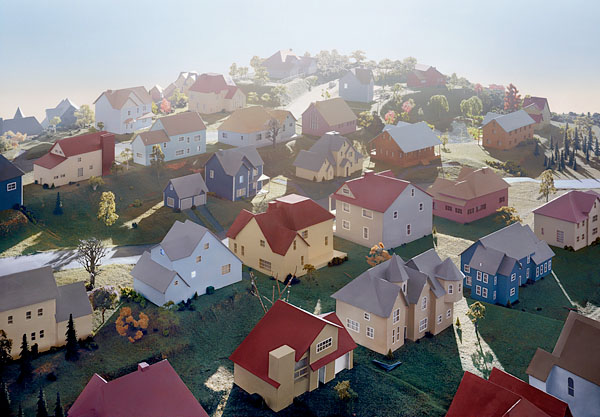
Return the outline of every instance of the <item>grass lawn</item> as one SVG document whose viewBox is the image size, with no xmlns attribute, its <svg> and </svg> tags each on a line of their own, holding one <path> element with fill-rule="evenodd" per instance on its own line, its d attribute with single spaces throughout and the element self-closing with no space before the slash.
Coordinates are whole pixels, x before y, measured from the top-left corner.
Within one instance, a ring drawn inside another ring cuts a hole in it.
<svg viewBox="0 0 600 417">
<path fill-rule="evenodd" d="M 588 302 L 600 308 L 600 276 L 597 271 L 598 261 L 600 258 L 600 246 L 591 246 L 574 252 L 570 252 L 560 248 L 552 247 L 556 255 L 553 261 L 553 269 L 566 291 L 573 301 L 584 307 Z"/>
</svg>

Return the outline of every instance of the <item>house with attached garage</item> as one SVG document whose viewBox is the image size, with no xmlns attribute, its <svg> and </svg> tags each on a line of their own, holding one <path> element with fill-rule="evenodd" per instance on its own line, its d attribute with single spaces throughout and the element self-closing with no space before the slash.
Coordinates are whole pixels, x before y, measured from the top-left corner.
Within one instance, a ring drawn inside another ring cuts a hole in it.
<svg viewBox="0 0 600 417">
<path fill-rule="evenodd" d="M 233 81 L 228 82 L 222 74 L 206 73 L 200 75 L 192 86 L 190 87 L 188 92 L 189 100 L 188 109 L 199 112 L 203 114 L 211 114 L 223 111 L 231 112 L 246 106 L 246 97 L 242 90 L 233 83 Z"/>
<path fill-rule="evenodd" d="M 205 181 L 209 191 L 214 193 L 219 197 L 234 201 L 255 196 L 263 188 L 263 182 L 269 179 L 263 172 L 264 163 L 255 147 L 251 146 L 223 150 L 219 150 L 212 155 L 205 165 Z"/>
<path fill-rule="evenodd" d="M 339 96 L 345 100 L 358 102 L 369 103 L 373 101 L 374 85 L 374 78 L 372 70 L 367 68 L 352 68 L 345 73 L 339 80 Z"/>
<path fill-rule="evenodd" d="M 600 409 L 600 355 L 598 351 L 600 346 L 600 322 L 572 311 L 568 316 L 552 353 L 538 348 L 533 357 L 526 371 L 529 377 L 529 384 L 567 403 L 574 417 L 593 416 L 598 416 Z"/>
<path fill-rule="evenodd" d="M 193 206 L 198 206 L 206 204 L 206 198 L 208 190 L 201 173 L 195 173 L 188 175 L 171 179 L 163 191 L 164 206 L 170 208 L 183 210 L 191 208 Z"/>
<path fill-rule="evenodd" d="M 340 135 L 345 135 L 356 131 L 357 127 L 357 116 L 342 98 L 333 98 L 328 100 L 313 102 L 308 107 L 302 114 L 302 134 L 310 135 L 319 137 L 330 131 L 337 131 Z"/>
<path fill-rule="evenodd" d="M 0 211 L 11 209 L 13 209 L 15 205 L 23 205 L 23 197 L 22 178 L 24 173 L 10 161 L 0 154 Z"/>
<path fill-rule="evenodd" d="M 191 299 L 196 293 L 200 295 L 207 293 L 210 287 L 215 290 L 242 280 L 242 263 L 211 231 L 187 219 L 184 223 L 176 221 L 160 243 L 149 250 L 144 252 L 131 272 L 133 279 L 134 289 L 156 305 L 161 306 L 170 301 L 177 303 Z"/>
<path fill-rule="evenodd" d="M 348 180 L 334 193 L 330 197 L 330 205 L 335 208 L 336 218 L 335 235 L 363 246 L 371 247 L 382 242 L 386 248 L 391 248 L 405 244 L 421 238 L 432 233 L 432 199 L 429 194 L 407 181 L 397 179 L 391 171 L 377 172 L 367 172 L 360 178 Z"/>
<path fill-rule="evenodd" d="M 98 128 L 98 123 L 103 123 L 103 129 L 112 133 L 119 134 L 130 133 L 150 126 L 153 118 L 152 107 L 153 100 L 146 88 L 142 86 L 115 90 L 106 90 L 94 101 L 96 125 Z"/>
<path fill-rule="evenodd" d="M 241 147 L 246 146 L 253 146 L 260 147 L 273 144 L 269 127 L 269 123 L 273 120 L 277 121 L 280 129 L 276 137 L 276 143 L 288 141 L 296 134 L 295 129 L 296 120 L 292 113 L 286 110 L 267 109 L 261 106 L 252 106 L 235 110 L 218 128 L 218 141 L 229 145 Z"/>
<path fill-rule="evenodd" d="M 465 275 L 465 287 L 471 289 L 471 297 L 476 300 L 501 305 L 514 304 L 518 299 L 519 287 L 528 283 L 534 282 L 552 273 L 552 258 L 554 254 L 546 242 L 538 239 L 529 226 L 517 222 L 481 238 L 460 254 L 461 259 L 462 271 Z"/>
<path fill-rule="evenodd" d="M 337 177 L 347 177 L 357 172 L 362 172 L 364 158 L 362 154 L 357 150 L 352 141 L 336 132 L 332 131 L 325 134 L 307 150 L 300 150 L 293 164 L 296 169 L 296 176 L 309 180 L 319 182 L 333 179 Z"/>
<path fill-rule="evenodd" d="M 295 397 L 316 390 L 320 385 L 330 383 L 341 371 L 353 369 L 353 350 L 357 347 L 335 313 L 315 315 L 278 299 L 269 310 L 246 337 L 229 358 L 234 364 L 234 383 L 248 393 L 261 395 L 268 407 L 277 412 L 291 405 Z"/>
<path fill-rule="evenodd" d="M 524 110 L 518 110 L 518 111 L 502 115 L 496 113 L 490 112 L 485 115 L 482 125 L 483 139 L 483 144 L 484 148 L 504 150 L 511 149 L 515 147 L 522 142 L 533 138 L 534 125 L 536 124 L 535 120 Z"/>
<path fill-rule="evenodd" d="M 136 135 L 132 142 L 133 161 L 138 164 L 147 166 L 151 165 L 153 147 L 157 145 L 160 146 L 165 156 L 165 161 L 170 161 L 201 154 L 206 152 L 206 127 L 199 113 L 189 111 L 162 117 L 156 120 L 148 131 L 141 132 Z"/>
<path fill-rule="evenodd" d="M 371 159 L 384 162 L 399 167 L 404 168 L 417 165 L 427 165 L 441 161 L 440 153 L 436 153 L 435 147 L 441 145 L 441 141 L 430 127 L 424 122 L 412 124 L 400 121 L 395 125 L 389 125 L 385 127 L 383 131 L 369 142 Z"/>
<path fill-rule="evenodd" d="M 462 283 L 464 276 L 448 257 L 443 262 L 433 248 L 405 262 L 395 253 L 390 259 L 369 269 L 336 292 L 332 296 L 336 301 L 336 314 L 345 325 L 356 343 L 381 354 L 392 352 L 404 345 L 406 339 L 415 341 L 425 336 L 426 332 L 436 335 L 453 324 L 454 304 L 463 298 Z"/>
</svg>

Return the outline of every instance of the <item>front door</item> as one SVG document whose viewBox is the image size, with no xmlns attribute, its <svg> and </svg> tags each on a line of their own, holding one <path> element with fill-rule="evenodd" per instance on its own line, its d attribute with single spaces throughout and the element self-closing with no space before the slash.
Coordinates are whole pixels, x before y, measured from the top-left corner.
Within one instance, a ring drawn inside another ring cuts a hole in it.
<svg viewBox="0 0 600 417">
<path fill-rule="evenodd" d="M 405 326 L 404 329 L 404 341 L 406 341 L 407 335 L 407 326 Z"/>
<path fill-rule="evenodd" d="M 318 374 L 319 382 L 324 384 L 325 382 L 325 374 L 326 366 L 322 366 L 324 367 L 319 368 Z"/>
</svg>

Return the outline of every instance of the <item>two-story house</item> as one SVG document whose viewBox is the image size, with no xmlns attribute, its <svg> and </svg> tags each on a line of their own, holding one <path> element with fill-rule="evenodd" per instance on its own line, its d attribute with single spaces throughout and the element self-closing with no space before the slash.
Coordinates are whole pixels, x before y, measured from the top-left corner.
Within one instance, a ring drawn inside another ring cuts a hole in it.
<svg viewBox="0 0 600 417">
<path fill-rule="evenodd" d="M 481 238 L 460 254 L 461 258 L 462 271 L 465 275 L 465 287 L 471 289 L 471 297 L 476 300 L 502 305 L 513 304 L 518 300 L 519 286 L 536 281 L 552 272 L 552 258 L 554 254 L 546 242 L 538 239 L 529 226 L 517 222 Z"/>
<path fill-rule="evenodd" d="M 93 176 L 102 176 L 109 175 L 115 156 L 115 138 L 114 134 L 103 131 L 61 139 L 55 142 L 46 154 L 33 162 L 33 173 L 35 182 L 40 185 L 59 186 L 74 182 L 86 180 Z"/>
<path fill-rule="evenodd" d="M 135 87 L 116 90 L 106 90 L 94 101 L 96 126 L 98 127 L 98 123 L 103 123 L 103 130 L 117 134 L 123 134 L 146 128 L 151 125 L 153 116 L 152 109 L 152 98 L 144 86 Z"/>
<path fill-rule="evenodd" d="M 12 209 L 17 205 L 23 205 L 23 198 L 22 177 L 24 173 L 10 161 L 0 154 L 0 211 Z"/>
<path fill-rule="evenodd" d="M 183 210 L 206 204 L 208 188 L 207 187 L 201 173 L 195 173 L 184 176 L 170 179 L 163 191 L 163 203 L 165 207 L 169 207 L 176 209 Z"/>
<path fill-rule="evenodd" d="M 206 127 L 199 113 L 190 111 L 178 113 L 173 115 L 162 117 L 156 120 L 148 131 L 141 132 L 136 135 L 132 142 L 133 162 L 147 166 L 151 165 L 152 155 L 154 146 L 160 146 L 165 157 L 164 161 L 170 161 L 187 157 L 199 155 L 206 152 Z"/>
<path fill-rule="evenodd" d="M 382 242 L 386 248 L 392 248 L 419 239 L 432 233 L 432 208 L 433 204 L 431 196 L 421 189 L 407 181 L 397 179 L 391 171 L 377 172 L 367 172 L 360 178 L 348 180 L 334 193 L 330 197 L 330 205 L 335 206 L 336 220 L 335 235 L 361 245 L 371 247 Z"/>
<path fill-rule="evenodd" d="M 342 257 L 347 254 L 333 250 L 333 223 L 334 215 L 309 198 L 294 194 L 291 194 L 269 202 L 266 212 L 254 214 L 246 210 L 241 211 L 227 232 L 229 247 L 245 264 L 261 272 L 283 281 L 290 275 L 300 276 L 305 274 L 304 265 L 311 264 L 317 269 L 324 266 L 336 256 Z"/>
<path fill-rule="evenodd" d="M 46 130 L 50 125 L 50 121 L 55 117 L 60 117 L 60 123 L 55 127 L 65 128 L 69 128 L 75 126 L 77 119 L 75 113 L 79 110 L 79 106 L 73 103 L 69 98 L 65 98 L 54 108 L 45 109 L 46 118 L 40 123 Z"/>
<path fill-rule="evenodd" d="M 405 262 L 395 253 L 390 259 L 369 269 L 332 295 L 336 302 L 336 314 L 346 326 L 355 342 L 381 354 L 392 352 L 404 345 L 406 339 L 414 341 L 424 337 L 427 332 L 436 335 L 453 324 L 454 303 L 463 298 L 462 283 L 464 276 L 449 258 L 442 261 L 433 248 Z"/>
<path fill-rule="evenodd" d="M 263 172 L 264 162 L 254 146 L 234 148 L 224 150 L 219 150 L 212 155 L 205 165 L 205 181 L 209 191 L 214 193 L 219 197 L 234 201 L 255 196 L 262 189 L 263 183 L 269 179 Z"/>
<path fill-rule="evenodd" d="M 341 136 L 338 132 L 332 131 L 325 134 L 307 150 L 300 150 L 293 164 L 296 169 L 296 176 L 309 180 L 319 182 L 333 179 L 337 177 L 346 177 L 350 176 L 356 172 L 362 172 L 364 157 L 347 137 Z"/>
<path fill-rule="evenodd" d="M 272 133 L 269 126 L 272 121 L 277 122 L 279 129 L 275 141 L 276 143 L 288 141 L 296 134 L 295 129 L 296 120 L 292 113 L 286 110 L 270 109 L 259 106 L 252 106 L 235 110 L 218 128 L 218 142 L 240 147 L 247 146 L 253 146 L 260 147 L 268 145 L 273 145 Z"/>
<path fill-rule="evenodd" d="M 339 80 L 339 96 L 345 100 L 350 101 L 368 103 L 373 102 L 374 84 L 374 78 L 372 70 L 367 68 L 352 68 L 345 73 Z"/>
<path fill-rule="evenodd" d="M 236 385 L 250 394 L 259 394 L 273 411 L 277 412 L 292 404 L 295 397 L 316 390 L 320 384 L 326 384 L 335 378 L 337 374 L 344 370 L 353 368 L 353 351 L 357 346 L 334 312 L 317 316 L 278 299 L 228 359 L 234 362 L 234 381 Z"/>
<path fill-rule="evenodd" d="M 86 293 L 84 282 L 77 282 L 62 286 L 57 286 L 51 267 L 47 266 L 40 268 L 0 276 L 0 329 L 4 330 L 8 338 L 13 341 L 10 355 L 16 359 L 20 352 L 21 342 L 24 334 L 30 346 L 37 344 L 39 351 L 44 351 L 56 346 L 63 346 L 66 342 L 65 335 L 69 318 L 72 314 L 78 338 L 84 339 L 92 334 L 92 309 Z"/>
<path fill-rule="evenodd" d="M 189 89 L 188 93 L 189 99 L 188 107 L 191 111 L 195 111 L 204 114 L 211 114 L 224 111 L 231 112 L 246 106 L 246 97 L 242 90 L 233 83 L 229 84 L 222 74 L 206 73 L 200 75 Z"/>
<path fill-rule="evenodd" d="M 19 133 L 27 135 L 29 137 L 33 137 L 42 133 L 44 129 L 42 125 L 38 121 L 36 117 L 32 116 L 24 117 L 20 107 L 17 107 L 16 113 L 12 119 L 6 119 L 0 118 L 0 136 L 8 132 Z"/>
<path fill-rule="evenodd" d="M 279 50 L 269 57 L 263 60 L 262 64 L 268 72 L 270 78 L 277 79 L 282 79 L 297 76 L 307 76 L 313 74 L 317 71 L 317 62 L 316 58 L 308 56 L 299 56 L 292 51 L 292 49 L 286 49 L 284 50 Z"/>
<path fill-rule="evenodd" d="M 404 168 L 417 165 L 426 165 L 441 161 L 440 153 L 436 153 L 435 147 L 441 145 L 441 141 L 430 127 L 424 122 L 412 124 L 400 121 L 395 125 L 389 125 L 385 127 L 383 131 L 369 142 L 371 159 L 381 161 L 399 167 Z"/>
<path fill-rule="evenodd" d="M 342 135 L 349 134 L 357 130 L 357 116 L 343 99 L 339 97 L 321 101 L 312 102 L 302 114 L 302 134 L 315 136 L 319 137 L 330 131 L 336 131 Z"/>
<path fill-rule="evenodd" d="M 500 207 L 508 206 L 508 192 L 509 184 L 489 167 L 484 167 L 476 170 L 469 167 L 463 166 L 456 180 L 438 177 L 432 185 L 426 190 L 433 196 L 433 215 L 444 218 L 464 224 L 495 214 Z"/>
<path fill-rule="evenodd" d="M 421 64 L 416 64 L 414 70 L 407 75 L 407 86 L 411 88 L 434 87 L 441 87 L 446 85 L 446 77 L 433 66 Z"/>
<path fill-rule="evenodd" d="M 600 241 L 599 229 L 600 225 L 599 217 L 600 213 L 600 194 L 593 191 L 586 191 L 572 190 L 556 198 L 534 210 L 534 231 L 539 238 L 544 240 L 550 245 L 562 248 L 571 246 L 575 251 Z"/>
<path fill-rule="evenodd" d="M 511 113 L 502 115 L 497 113 L 489 112 L 485 115 L 482 125 L 483 139 L 483 146 L 486 148 L 503 150 L 512 149 L 520 143 L 533 137 L 535 121 L 528 113 L 523 110 L 519 110 Z"/>
<path fill-rule="evenodd" d="M 550 125 L 551 119 L 551 112 L 549 108 L 548 100 L 543 97 L 525 97 L 523 101 L 523 110 L 527 112 L 535 121 L 534 130 L 540 130 Z"/>
<path fill-rule="evenodd" d="M 196 294 L 201 295 L 205 294 L 210 286 L 214 290 L 232 284 L 241 280 L 241 262 L 214 234 L 204 227 L 187 219 L 184 223 L 176 221 L 160 243 L 149 250 L 144 252 L 131 272 L 135 290 L 160 307 L 170 301 L 177 303 L 188 300 Z"/>
</svg>

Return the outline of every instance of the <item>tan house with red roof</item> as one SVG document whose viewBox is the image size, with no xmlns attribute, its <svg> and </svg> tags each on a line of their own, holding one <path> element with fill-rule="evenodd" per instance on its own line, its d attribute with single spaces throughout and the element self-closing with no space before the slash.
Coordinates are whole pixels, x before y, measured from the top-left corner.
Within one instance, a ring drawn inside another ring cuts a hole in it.
<svg viewBox="0 0 600 417">
<path fill-rule="evenodd" d="M 106 90 L 94 101 L 96 126 L 100 123 L 104 123 L 102 129 L 117 134 L 130 133 L 150 126 L 153 118 L 152 107 L 153 99 L 144 86 L 114 90 Z"/>
<path fill-rule="evenodd" d="M 547 99 L 543 97 L 524 97 L 522 109 L 529 114 L 529 116 L 535 120 L 534 129 L 539 130 L 544 128 L 550 125 L 551 119 L 551 113 Z"/>
<path fill-rule="evenodd" d="M 115 138 L 114 134 L 102 131 L 62 139 L 55 142 L 48 152 L 33 163 L 33 173 L 35 182 L 41 185 L 59 186 L 88 179 L 92 176 L 102 176 L 110 174 L 111 165 L 114 161 L 115 143 Z"/>
<path fill-rule="evenodd" d="M 328 100 L 313 102 L 308 107 L 302 114 L 302 134 L 305 134 L 320 137 L 330 131 L 335 131 L 342 135 L 351 133 L 357 131 L 357 116 L 342 98 L 334 98 Z"/>
<path fill-rule="evenodd" d="M 367 172 L 362 177 L 347 181 L 334 193 L 330 197 L 330 205 L 335 206 L 336 220 L 335 235 L 363 246 L 370 247 L 382 242 L 386 248 L 392 248 L 419 239 L 432 233 L 432 197 L 426 192 L 407 181 L 396 178 L 391 170 L 378 173 Z"/>
<path fill-rule="evenodd" d="M 259 394 L 273 411 L 277 412 L 292 404 L 294 398 L 304 393 L 316 390 L 321 383 L 325 384 L 333 380 L 340 371 L 353 368 L 353 350 L 357 347 L 335 313 L 315 315 L 278 299 L 233 353 L 230 358 L 234 363 L 234 383 L 250 394 Z"/>
<path fill-rule="evenodd" d="M 247 265 L 263 273 L 284 281 L 289 274 L 300 276 L 305 274 L 304 265 L 311 264 L 317 269 L 326 265 L 335 256 L 344 256 L 346 255 L 333 249 L 333 225 L 334 215 L 309 198 L 295 194 L 291 194 L 269 202 L 266 212 L 255 214 L 245 210 L 241 211 L 227 232 L 229 240 L 229 248 Z"/>
<path fill-rule="evenodd" d="M 600 213 L 600 194 L 593 191 L 585 191 L 573 190 L 556 198 L 534 210 L 534 232 L 540 239 L 544 240 L 550 245 L 563 248 L 568 247 L 578 250 L 599 241 L 600 237 L 599 229 L 600 225 L 599 217 Z"/>
<path fill-rule="evenodd" d="M 198 112 L 204 114 L 211 114 L 221 112 L 232 112 L 246 106 L 246 97 L 240 88 L 233 84 L 228 84 L 223 75 L 211 73 L 206 73 L 200 75 L 188 91 L 189 102 L 188 106 L 189 110 Z"/>
<path fill-rule="evenodd" d="M 260 106 L 251 106 L 235 110 L 218 128 L 218 142 L 240 147 L 247 146 L 253 146 L 260 147 L 273 144 L 269 127 L 270 120 L 275 119 L 279 124 L 280 128 L 276 138 L 276 142 L 284 142 L 289 140 L 296 134 L 295 127 L 296 119 L 289 110 L 271 109 Z"/>
</svg>

